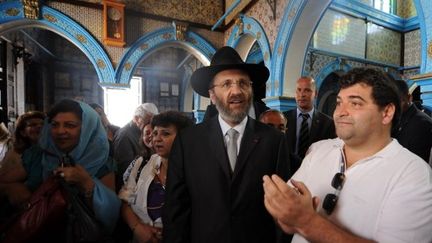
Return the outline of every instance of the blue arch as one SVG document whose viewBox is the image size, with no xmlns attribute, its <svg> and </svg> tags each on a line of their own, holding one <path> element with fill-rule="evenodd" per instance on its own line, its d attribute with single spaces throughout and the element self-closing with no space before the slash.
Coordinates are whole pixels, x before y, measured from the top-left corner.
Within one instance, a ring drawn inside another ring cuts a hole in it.
<svg viewBox="0 0 432 243">
<path fill-rule="evenodd" d="M 323 82 L 327 76 L 334 72 L 341 70 L 345 72 L 348 72 L 352 67 L 349 65 L 345 63 L 342 63 L 340 59 L 338 59 L 329 63 L 323 68 L 321 70 L 317 75 L 315 78 L 315 80 L 317 89 L 318 91 Z"/>
<path fill-rule="evenodd" d="M 257 64 L 264 61 L 264 58 L 262 53 L 260 49 L 257 49 L 249 53 L 246 60 L 247 63 L 252 63 Z"/>
<path fill-rule="evenodd" d="M 420 27 L 421 49 L 421 64 L 420 73 L 428 73 L 432 72 L 432 19 L 429 15 L 424 13 L 430 13 L 432 10 L 432 2 L 429 0 L 413 0 L 414 4 L 415 4 L 419 22 Z M 428 15 L 429 17 L 425 16 Z"/>
<path fill-rule="evenodd" d="M 253 18 L 242 15 L 240 15 L 241 20 L 243 23 L 243 33 L 240 33 L 240 29 L 238 25 L 235 25 L 227 42 L 227 45 L 234 47 L 237 47 L 242 36 L 248 34 L 254 37 L 257 41 L 261 49 L 262 56 L 265 66 L 271 71 L 271 51 L 269 42 L 266 33 L 264 29 L 258 21 Z M 270 76 L 269 78 L 271 81 L 272 79 Z M 271 87 L 273 85 L 270 83 Z"/>
<path fill-rule="evenodd" d="M 138 39 L 122 57 L 115 74 L 116 79 L 119 85 L 128 85 L 133 74 L 134 69 L 139 65 L 140 61 L 157 49 L 167 45 L 173 44 L 173 45 L 177 44 L 187 49 L 191 49 L 192 51 L 198 59 L 208 61 L 216 51 L 214 47 L 202 37 L 195 33 L 190 31 L 186 31 L 186 41 L 177 40 L 174 27 L 172 28 L 163 28 L 152 32 Z"/>
<path fill-rule="evenodd" d="M 40 19 L 36 20 L 32 20 L 24 18 L 23 6 L 20 0 L 0 3 L 0 32 L 6 32 L 21 28 L 34 27 L 43 28 L 54 32 L 62 36 L 71 42 L 81 50 L 87 57 L 93 65 L 96 71 L 100 83 L 107 84 L 115 83 L 113 66 L 108 56 L 97 40 L 85 29 L 71 18 L 56 10 L 44 5 L 40 6 Z"/>
<path fill-rule="evenodd" d="M 411 89 L 412 86 L 416 85 L 417 87 L 417 84 L 415 83 L 416 82 L 410 79 L 409 79 L 407 80 L 406 80 L 408 87 Z"/>
<path fill-rule="evenodd" d="M 303 10 L 307 2 L 303 0 L 291 0 L 285 9 L 284 14 L 274 46 L 272 64 L 271 63 L 272 68 L 271 70 L 272 84 L 270 92 L 270 96 L 282 96 L 283 92 L 285 62 L 288 51 L 289 44 L 292 38 L 293 33 L 296 26 Z"/>
</svg>

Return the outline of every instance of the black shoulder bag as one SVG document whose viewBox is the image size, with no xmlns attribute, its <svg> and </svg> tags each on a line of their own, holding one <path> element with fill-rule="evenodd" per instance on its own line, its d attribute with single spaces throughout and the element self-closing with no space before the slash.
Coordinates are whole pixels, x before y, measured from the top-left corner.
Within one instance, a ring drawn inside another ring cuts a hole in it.
<svg viewBox="0 0 432 243">
<path fill-rule="evenodd" d="M 68 203 L 67 214 L 66 243 L 89 242 L 106 242 L 106 237 L 103 231 L 103 228 L 101 224 L 95 217 L 94 212 L 88 205 L 85 200 L 87 200 L 77 187 L 62 181 L 62 185 L 67 193 L 67 199 Z M 66 166 L 75 166 L 68 156 L 63 158 L 63 164 Z"/>
</svg>

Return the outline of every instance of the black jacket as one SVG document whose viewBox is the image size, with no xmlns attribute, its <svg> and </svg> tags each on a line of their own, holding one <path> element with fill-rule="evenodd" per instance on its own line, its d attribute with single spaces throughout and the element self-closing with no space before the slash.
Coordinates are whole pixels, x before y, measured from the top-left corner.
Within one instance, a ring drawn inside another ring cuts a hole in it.
<svg viewBox="0 0 432 243">
<path fill-rule="evenodd" d="M 310 130 L 310 140 L 308 146 L 317 141 L 330 138 L 336 138 L 335 127 L 333 120 L 328 116 L 320 112 L 315 109 L 312 118 L 312 122 Z M 287 128 L 286 133 L 287 141 L 290 153 L 291 161 L 291 170 L 294 174 L 300 166 L 303 158 L 294 153 L 296 145 L 296 141 L 297 112 L 297 108 L 289 111 L 284 112 L 284 114 L 287 119 Z"/>
<path fill-rule="evenodd" d="M 432 118 L 427 115 L 423 112 L 417 109 L 415 105 L 412 104 L 407 111 L 402 114 L 400 122 L 396 129 L 393 129 L 393 137 L 397 139 L 400 144 L 412 152 L 416 154 L 426 161 L 429 161 L 429 159 L 432 143 Z"/>
<path fill-rule="evenodd" d="M 289 172 L 289 164 L 285 138 L 279 131 L 249 118 L 243 136 L 235 169 L 232 175 L 220 125 L 217 116 L 207 121 L 181 131 L 176 137 L 170 154 L 167 181 L 166 199 L 163 212 L 163 243 L 219 243 L 223 242 L 242 243 L 272 243 L 276 241 L 276 227 L 272 218 L 265 208 L 262 181 L 264 175 L 278 174 L 286 179 Z"/>
</svg>

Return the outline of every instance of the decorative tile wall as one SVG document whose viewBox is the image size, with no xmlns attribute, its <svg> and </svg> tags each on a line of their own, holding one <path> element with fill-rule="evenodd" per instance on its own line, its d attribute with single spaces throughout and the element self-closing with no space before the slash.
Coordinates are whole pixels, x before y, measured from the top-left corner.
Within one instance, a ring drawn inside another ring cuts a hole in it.
<svg viewBox="0 0 432 243">
<path fill-rule="evenodd" d="M 315 48 L 345 55 L 364 58 L 366 39 L 366 25 L 364 20 L 352 17 L 329 9 L 324 15 L 313 37 L 312 46 Z"/>
<path fill-rule="evenodd" d="M 64 13 L 80 23 L 83 26 L 92 34 L 101 41 L 103 33 L 102 25 L 103 21 L 102 15 L 102 11 L 97 9 L 91 8 L 80 7 L 80 6 L 70 4 L 51 1 L 47 1 L 47 5 Z"/>
<path fill-rule="evenodd" d="M 396 15 L 397 15 L 403 18 L 409 18 L 417 15 L 415 7 L 413 0 L 396 0 Z M 373 0 L 355 0 L 371 7 L 373 7 Z"/>
<path fill-rule="evenodd" d="M 404 66 L 417 66 L 421 64 L 421 43 L 420 32 L 419 30 L 415 30 L 410 32 L 405 33 L 404 57 Z"/>
<path fill-rule="evenodd" d="M 243 13 L 245 8 L 253 1 L 251 0 L 243 0 L 239 1 L 234 9 L 231 9 L 234 3 L 238 1 L 234 0 L 224 0 L 225 4 L 224 3 L 225 7 L 224 12 L 228 12 L 226 11 L 230 9 L 232 10 L 225 16 L 224 23 L 225 25 L 230 22 L 238 16 L 239 14 Z"/>
<path fill-rule="evenodd" d="M 314 54 L 313 56 L 314 62 L 313 60 L 312 70 L 310 65 L 311 59 L 310 61 L 311 57 L 310 55 L 307 56 L 305 68 L 305 74 L 314 78 L 323 80 L 327 77 L 318 77 L 320 71 L 332 62 L 333 62 L 337 59 L 336 58 L 320 54 Z M 344 60 L 344 62 L 352 68 L 363 67 L 368 67 L 380 69 L 380 70 L 385 71 L 383 67 L 381 66 L 377 66 L 350 60 Z M 387 71 L 393 73 L 398 73 L 398 70 L 392 68 L 388 68 Z M 412 76 L 415 71 L 414 71 L 410 71 Z"/>
<path fill-rule="evenodd" d="M 204 29 L 192 28 L 191 27 L 191 31 L 195 32 L 208 41 L 217 49 L 223 46 L 224 46 L 224 37 L 224 33 L 217 31 L 212 31 Z"/>
<path fill-rule="evenodd" d="M 275 17 L 271 8 L 267 1 L 259 1 L 252 7 L 248 13 L 247 13 L 249 17 L 255 18 L 263 27 L 269 40 L 270 44 L 270 48 L 273 49 L 274 47 L 274 43 L 277 37 L 278 31 L 287 5 L 289 4 L 290 0 L 283 1 L 276 1 L 276 6 Z"/>
<path fill-rule="evenodd" d="M 375 61 L 382 62 L 387 64 L 400 65 L 401 63 L 401 34 L 399 33 L 385 28 L 368 22 L 368 32 L 367 55 L 367 59 Z"/>
<path fill-rule="evenodd" d="M 312 67 L 311 64 L 311 55 L 307 55 L 306 62 L 305 66 L 304 67 L 305 73 L 309 76 L 314 77 L 312 78 L 317 78 L 318 73 L 327 65 L 332 62 L 336 60 L 336 59 L 337 58 L 324 55 L 317 54 L 313 54 L 312 59 Z"/>
<path fill-rule="evenodd" d="M 154 20 L 152 19 L 144 18 L 134 15 L 130 15 L 125 17 L 126 21 L 125 32 L 126 47 L 122 48 L 109 46 L 104 46 L 104 47 L 112 62 L 114 67 L 115 68 L 128 47 L 141 37 L 148 33 L 161 28 L 172 27 L 172 23 Z M 58 10 L 69 16 L 84 27 L 103 45 L 102 34 L 103 36 L 103 29 L 102 10 L 99 9 L 87 8 L 80 6 L 65 3 L 53 2 L 49 1 L 49 6 Z M 224 34 L 220 32 L 207 30 L 208 29 L 191 28 L 191 30 L 199 34 L 212 44 L 217 48 L 223 46 L 223 38 Z M 154 1 L 150 4 L 156 4 L 157 1 Z M 92 1 L 98 3 L 102 1 Z M 211 14 L 208 11 L 207 14 Z"/>
<path fill-rule="evenodd" d="M 79 23 L 97 39 L 102 45 L 103 41 L 102 39 L 103 33 L 103 22 L 102 11 L 98 9 L 91 8 L 87 8 L 80 6 L 65 3 L 53 2 L 51 1 L 47 3 L 49 6 L 58 10 L 71 17 L 75 21 Z M 111 60 L 113 64 L 118 63 L 123 54 L 123 48 L 105 46 L 105 49 Z"/>
<path fill-rule="evenodd" d="M 126 8 L 137 9 L 137 8 L 147 13 L 193 22 L 198 23 L 206 24 L 211 26 L 215 24 L 219 18 L 223 15 L 224 11 L 223 6 L 223 0 L 172 0 L 168 1 L 154 0 L 125 0 Z"/>
<path fill-rule="evenodd" d="M 224 6 L 223 0 L 162 0 L 120 0 L 119 2 L 125 3 L 125 8 L 143 12 L 155 15 L 163 16 L 181 20 L 210 25 L 214 25 L 224 12 L 223 6 Z M 97 3 L 102 4 L 102 0 L 80 0 L 83 2 Z"/>
<path fill-rule="evenodd" d="M 145 19 L 135 15 L 133 16 L 127 16 L 126 18 L 127 24 L 125 30 L 125 34 L 127 46 L 131 45 L 140 38 L 146 34 L 151 32 L 157 29 L 163 28 L 172 27 L 172 24 L 167 22 L 159 21 L 151 19 Z"/>
<path fill-rule="evenodd" d="M 269 41 L 270 47 L 273 51 L 275 41 L 277 37 L 279 27 L 281 23 L 284 13 L 286 7 L 291 0 L 276 1 L 276 16 L 273 16 L 273 13 L 271 7 L 267 1 L 260 0 L 255 3 L 245 14 L 247 16 L 256 19 L 262 26 L 265 31 Z M 232 27 L 225 32 L 225 39 L 224 43 L 226 43 L 230 36 L 232 31 Z"/>
<path fill-rule="evenodd" d="M 417 14 L 415 6 L 413 0 L 397 0 L 397 15 L 403 18 L 410 18 L 416 16 L 417 16 Z"/>
</svg>

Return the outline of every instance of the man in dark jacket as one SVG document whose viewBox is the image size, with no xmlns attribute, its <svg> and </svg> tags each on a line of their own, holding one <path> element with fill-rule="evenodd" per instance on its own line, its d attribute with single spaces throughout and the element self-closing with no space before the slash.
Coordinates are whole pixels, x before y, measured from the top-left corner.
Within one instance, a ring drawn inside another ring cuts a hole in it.
<svg viewBox="0 0 432 243">
<path fill-rule="evenodd" d="M 114 136 L 113 145 L 114 158 L 117 163 L 118 167 L 116 177 L 116 188 L 118 191 L 123 184 L 123 175 L 132 160 L 134 160 L 144 149 L 142 143 L 140 142 L 142 138 L 141 134 L 143 129 L 146 125 L 150 123 L 151 119 L 154 115 L 158 114 L 158 110 L 156 106 L 152 103 L 144 103 L 137 107 L 134 113 L 134 116 L 132 120 L 118 131 Z"/>
<path fill-rule="evenodd" d="M 330 138 L 335 138 L 336 136 L 334 123 L 332 119 L 323 113 L 314 108 L 314 101 L 317 95 L 316 86 L 314 78 L 305 76 L 298 79 L 296 83 L 296 93 L 295 97 L 297 108 L 284 113 L 288 121 L 287 124 L 287 131 L 286 133 L 288 145 L 291 153 L 291 164 L 292 162 L 291 170 L 294 174 L 298 168 L 299 168 L 307 150 L 311 144 L 317 141 Z"/>
<path fill-rule="evenodd" d="M 426 161 L 429 161 L 432 144 L 432 118 L 427 115 L 423 112 L 417 109 L 417 108 L 412 102 L 412 97 L 409 93 L 408 86 L 404 80 L 394 80 L 399 90 L 401 98 L 402 115 L 398 126 L 393 129 L 392 136 L 397 139 L 400 144 Z"/>
<path fill-rule="evenodd" d="M 265 209 L 263 201 L 262 177 L 275 172 L 286 179 L 289 172 L 288 155 L 284 134 L 247 116 L 252 100 L 252 82 L 265 82 L 270 74 L 267 67 L 244 63 L 235 50 L 229 47 L 223 47 L 215 53 L 210 66 L 201 68 L 195 71 L 191 78 L 192 87 L 199 95 L 210 97 L 220 114 L 207 121 L 182 131 L 177 135 L 170 154 L 167 181 L 166 199 L 163 212 L 163 243 L 218 243 L 225 242 L 248 243 L 271 243 L 276 241 L 276 227 L 272 218 Z"/>
</svg>

